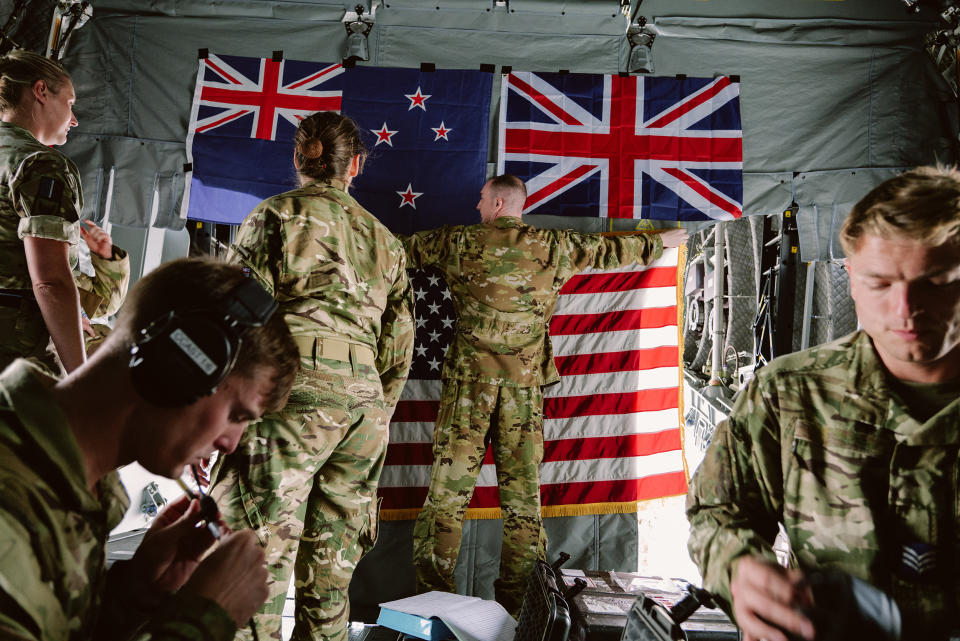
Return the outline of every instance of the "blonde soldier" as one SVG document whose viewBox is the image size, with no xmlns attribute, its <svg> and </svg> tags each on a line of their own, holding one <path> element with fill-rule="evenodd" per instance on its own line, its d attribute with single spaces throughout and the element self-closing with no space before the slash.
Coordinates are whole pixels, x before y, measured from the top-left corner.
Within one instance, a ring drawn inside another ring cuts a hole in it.
<svg viewBox="0 0 960 641">
<path fill-rule="evenodd" d="M 271 574 L 270 598 L 255 618 L 261 638 L 281 639 L 281 615 L 292 569 L 297 577 L 294 640 L 317 639 L 346 640 L 349 615 L 347 591 L 356 563 L 375 541 L 378 518 L 376 491 L 386 452 L 389 420 L 406 379 L 413 351 L 413 302 L 402 246 L 392 234 L 346 192 L 351 182 L 360 171 L 366 154 L 354 121 L 333 112 L 320 112 L 303 119 L 296 133 L 294 159 L 303 186 L 262 202 L 243 222 L 230 257 L 239 262 L 276 297 L 301 351 L 301 369 L 287 407 L 267 417 L 246 434 L 236 452 L 214 466 L 212 491 L 232 527 L 253 527 L 264 545 Z"/>
<path fill-rule="evenodd" d="M 84 360 L 79 298 L 71 270 L 76 261 L 76 246 L 79 240 L 78 218 L 82 203 L 78 171 L 72 161 L 49 146 L 64 144 L 69 128 L 78 125 L 72 111 L 75 94 L 69 75 L 59 64 L 30 52 L 17 51 L 0 58 L 0 367 L 4 367 L 18 356 L 32 356 L 43 359 L 50 337 L 66 370 L 70 372 Z"/>
<path fill-rule="evenodd" d="M 459 552 L 463 521 L 482 464 L 487 438 L 493 445 L 504 525 L 499 578 L 495 585 L 496 599 L 515 615 L 519 613 L 527 578 L 537 558 L 544 558 L 546 541 L 541 522 L 538 467 L 543 457 L 542 386 L 559 381 L 547 330 L 561 286 L 576 273 L 588 267 L 608 269 L 635 262 L 646 263 L 660 256 L 663 245 L 676 246 L 686 235 L 679 229 L 661 235 L 604 237 L 559 230 L 535 229 L 520 220 L 526 194 L 524 183 L 512 175 L 495 176 L 483 186 L 479 203 L 482 225 L 448 227 L 416 234 L 404 242 L 411 267 L 434 266 L 444 272 L 457 312 L 457 332 L 446 355 L 442 373 L 443 389 L 433 445 L 434 460 L 429 493 L 414 529 L 414 556 L 419 590 L 455 591 L 454 572 Z"/>
<path fill-rule="evenodd" d="M 921 167 L 880 184 L 853 207 L 841 230 L 852 296 L 862 329 L 836 341 L 774 359 L 741 391 L 728 419 L 719 424 L 705 458 L 690 485 L 686 508 L 691 527 L 689 548 L 708 588 L 728 613 L 734 614 L 746 641 L 823 638 L 813 624 L 818 607 L 829 609 L 831 603 L 810 603 L 808 576 L 814 570 L 838 570 L 867 581 L 897 600 L 903 619 L 903 639 L 942 639 L 955 628 L 960 596 L 960 516 L 957 481 L 960 465 L 960 171 Z M 777 566 L 772 546 L 781 522 L 790 541 L 793 568 Z"/>
</svg>

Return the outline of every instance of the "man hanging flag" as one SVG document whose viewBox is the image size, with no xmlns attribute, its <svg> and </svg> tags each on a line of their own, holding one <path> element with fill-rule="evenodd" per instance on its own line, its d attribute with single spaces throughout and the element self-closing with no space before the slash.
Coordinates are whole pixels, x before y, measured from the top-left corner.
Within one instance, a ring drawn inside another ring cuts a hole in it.
<svg viewBox="0 0 960 641">
<path fill-rule="evenodd" d="M 634 511 L 641 500 L 685 494 L 686 483 L 679 424 L 679 365 L 676 293 L 679 251 L 673 247 L 648 266 L 634 265 L 611 271 L 586 271 L 574 277 L 563 287 L 549 328 L 561 382 L 544 389 L 544 460 L 541 466 L 541 496 L 543 516 L 560 516 Z M 432 461 L 432 436 L 439 405 L 443 359 L 457 318 L 440 272 L 417 271 L 413 276 L 417 323 L 414 358 L 410 375 L 391 423 L 387 457 L 378 492 L 383 499 L 381 516 L 387 519 L 412 519 L 422 506 L 429 486 Z M 492 457 L 488 450 L 468 511 L 468 518 L 499 518 L 499 493 Z"/>
<path fill-rule="evenodd" d="M 395 232 L 406 234 L 447 224 L 476 222 L 475 195 L 485 180 L 488 140 L 487 126 L 492 82 L 491 74 L 479 71 L 377 68 L 367 67 L 345 68 L 340 64 L 264 58 L 208 54 L 200 58 L 187 141 L 189 179 L 181 213 L 182 217 L 237 225 L 260 200 L 296 187 L 291 144 L 299 120 L 314 111 L 336 110 L 356 120 L 370 152 L 364 172 L 355 180 L 351 191 L 360 203 Z"/>
<path fill-rule="evenodd" d="M 523 177 L 529 194 L 524 213 L 672 220 L 722 220 L 742 216 L 742 135 L 739 110 L 739 85 L 728 78 L 667 78 L 609 75 L 516 72 L 503 79 L 501 94 L 498 171 Z"/>
</svg>

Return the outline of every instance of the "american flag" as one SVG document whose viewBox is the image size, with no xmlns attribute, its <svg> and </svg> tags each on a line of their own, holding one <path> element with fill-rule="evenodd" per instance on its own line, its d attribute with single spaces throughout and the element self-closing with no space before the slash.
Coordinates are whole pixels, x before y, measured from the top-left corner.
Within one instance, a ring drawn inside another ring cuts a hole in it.
<svg viewBox="0 0 960 641">
<path fill-rule="evenodd" d="M 255 58 L 207 53 L 199 62 L 186 148 L 190 170 L 181 213 L 182 217 L 237 225 L 261 200 L 297 186 L 292 161 L 292 140 L 300 119 L 316 111 L 337 110 L 356 121 L 369 154 L 363 173 L 355 179 L 350 192 L 394 232 L 406 234 L 447 224 L 476 222 L 475 200 L 485 178 L 488 149 L 488 127 L 492 74 L 473 70 L 432 70 L 364 67 L 344 68 L 342 64 L 267 58 Z"/>
<path fill-rule="evenodd" d="M 721 76 L 714 79 L 516 72 L 504 79 L 501 91 L 498 173 L 510 173 L 526 180 L 528 196 L 524 213 L 676 220 L 732 219 L 742 215 L 742 135 L 739 111 L 739 84 Z"/>
<path fill-rule="evenodd" d="M 630 511 L 641 500 L 684 494 L 687 488 L 679 425 L 679 365 L 676 296 L 678 249 L 666 249 L 662 257 L 645 267 L 635 265 L 611 271 L 585 271 L 571 279 L 563 288 L 549 329 L 562 381 L 545 389 L 545 455 L 541 470 L 541 496 L 544 516 Z M 383 500 L 381 515 L 387 519 L 411 518 L 422 506 L 430 482 L 432 436 L 439 405 L 443 358 L 455 324 L 455 312 L 440 271 L 411 271 L 416 303 L 417 325 L 413 366 L 392 421 L 386 462 L 378 491 Z M 492 456 L 488 450 L 467 515 L 488 518 L 500 506 Z"/>
</svg>

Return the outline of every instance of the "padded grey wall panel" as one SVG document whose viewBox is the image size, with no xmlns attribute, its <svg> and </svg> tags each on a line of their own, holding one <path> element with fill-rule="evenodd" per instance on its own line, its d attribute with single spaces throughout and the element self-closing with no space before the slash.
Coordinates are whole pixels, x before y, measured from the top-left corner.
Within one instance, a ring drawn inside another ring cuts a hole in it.
<svg viewBox="0 0 960 641">
<path fill-rule="evenodd" d="M 852 206 L 878 184 L 909 168 L 904 166 L 875 169 L 865 168 L 827 172 L 803 172 L 794 179 L 796 201 L 801 205 L 797 219 L 800 238 L 800 258 L 804 261 L 843 259 L 844 253 L 839 241 L 839 228 Z"/>
<path fill-rule="evenodd" d="M 565 70 L 586 73 L 616 73 L 619 67 L 621 54 L 625 41 L 622 36 L 588 34 L 559 38 L 554 34 L 520 33 L 513 32 L 495 33 L 470 29 L 441 29 L 401 25 L 383 25 L 377 27 L 378 34 L 376 56 L 382 66 L 416 67 L 422 62 L 434 62 L 438 67 L 477 69 L 481 63 L 512 66 L 515 70 L 552 71 Z"/>
<path fill-rule="evenodd" d="M 358 4 L 364 5 L 369 12 L 371 0 L 350 0 L 337 2 L 326 0 L 220 0 L 213 2 L 190 0 L 94 0 L 95 12 L 118 12 L 162 15 L 174 17 L 191 17 L 202 16 L 272 18 L 295 20 L 340 20 L 347 9 L 351 11 Z"/>
<path fill-rule="evenodd" d="M 75 131 L 63 151 L 79 163 L 84 194 L 83 217 L 102 222 L 106 216 L 108 204 L 110 223 L 145 227 L 152 221 L 154 226 L 175 229 L 184 228 L 179 213 L 184 184 L 183 164 L 184 160 L 183 143 L 141 139 L 101 134 L 85 134 Z"/>
<path fill-rule="evenodd" d="M 741 0 L 722 2 L 698 0 L 631 0 L 632 15 L 644 15 L 650 18 L 661 16 L 701 16 L 731 18 L 790 18 L 881 19 L 902 21 L 911 18 L 918 21 L 929 20 L 935 17 L 934 10 L 926 7 L 918 15 L 908 12 L 902 0 Z"/>
</svg>

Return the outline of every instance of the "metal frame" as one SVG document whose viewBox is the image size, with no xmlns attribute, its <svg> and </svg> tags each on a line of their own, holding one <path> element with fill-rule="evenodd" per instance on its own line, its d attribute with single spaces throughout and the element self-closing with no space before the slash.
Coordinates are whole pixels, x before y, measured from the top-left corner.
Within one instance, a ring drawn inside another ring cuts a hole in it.
<svg viewBox="0 0 960 641">
<path fill-rule="evenodd" d="M 763 245 L 761 261 L 761 278 L 756 318 L 754 324 L 754 369 L 761 367 L 777 356 L 793 351 L 793 337 L 797 267 L 799 255 L 799 236 L 796 220 L 797 205 L 793 204 L 781 216 L 780 232 L 774 236 L 771 217 L 765 217 L 763 227 Z"/>
</svg>

